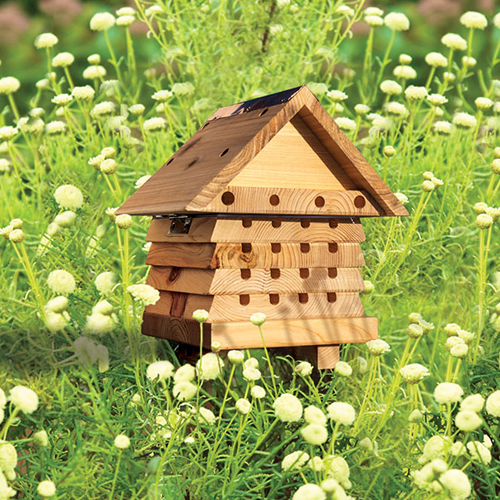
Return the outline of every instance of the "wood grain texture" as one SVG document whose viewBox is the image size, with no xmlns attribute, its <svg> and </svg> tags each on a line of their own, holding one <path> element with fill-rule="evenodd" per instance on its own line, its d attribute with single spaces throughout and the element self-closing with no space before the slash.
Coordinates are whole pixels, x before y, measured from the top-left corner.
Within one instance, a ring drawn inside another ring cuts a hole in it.
<svg viewBox="0 0 500 500">
<path fill-rule="evenodd" d="M 359 243 L 274 243 L 268 244 L 262 243 L 254 244 L 210 243 L 153 243 L 146 259 L 147 265 L 212 269 L 221 268 L 225 269 L 280 268 L 315 268 L 320 267 L 333 268 L 359 268 L 366 264 Z"/>
<path fill-rule="evenodd" d="M 287 123 L 283 127 L 269 142 L 231 181 L 227 186 L 259 187 L 264 186 L 272 188 L 297 188 L 317 190 L 337 190 L 356 189 L 356 187 L 336 161 L 311 131 L 301 118 L 297 115 Z"/>
<path fill-rule="evenodd" d="M 194 293 L 203 295 L 291 293 L 308 292 L 359 292 L 364 290 L 364 283 L 360 270 L 356 268 L 346 269 L 309 268 L 273 269 L 258 269 L 248 270 L 224 269 L 215 270 L 153 266 L 150 270 L 146 283 L 158 290 L 187 293 Z"/>
<path fill-rule="evenodd" d="M 291 355 L 298 360 L 308 361 L 320 370 L 325 369 L 333 369 L 339 360 L 340 358 L 340 345 L 328 345 L 326 346 L 296 346 L 289 348 Z"/>
<path fill-rule="evenodd" d="M 294 90 L 287 99 L 264 109 L 251 106 L 246 112 L 244 103 L 234 107 L 236 114 L 223 113 L 208 122 L 150 179 L 129 198 L 116 213 L 156 215 L 175 213 L 202 212 L 244 168 L 279 132 L 288 123 L 298 114 L 359 190 L 364 190 L 372 196 L 375 203 L 381 207 L 384 215 L 407 215 L 407 211 L 351 142 L 339 128 L 307 87 Z"/>
<path fill-rule="evenodd" d="M 298 188 L 280 188 L 258 187 L 228 186 L 213 199 L 214 200 L 198 211 L 213 213 L 264 214 L 316 215 L 329 216 L 378 216 L 382 214 L 381 209 L 365 191 L 351 190 L 347 191 L 329 190 L 314 190 Z M 229 194 L 234 201 L 230 204 L 224 201 Z"/>
<path fill-rule="evenodd" d="M 359 317 L 364 315 L 364 310 L 358 293 L 308 293 L 257 295 L 217 295 L 213 296 L 166 292 L 162 290 L 159 301 L 155 304 L 147 306 L 145 312 L 186 319 L 191 319 L 195 310 L 203 309 L 209 312 L 209 322 L 214 323 L 248 320 L 253 313 L 258 311 L 264 313 L 268 319 L 282 319 L 340 317 Z M 273 300 L 279 302 L 272 304 Z"/>
<path fill-rule="evenodd" d="M 366 238 L 360 221 L 356 218 L 318 220 L 318 219 L 258 219 L 249 217 L 234 219 L 219 217 L 195 217 L 192 221 L 188 234 L 169 234 L 171 223 L 170 219 L 156 219 L 152 221 L 146 237 L 146 241 L 157 242 L 202 243 L 210 242 L 235 243 L 250 242 L 254 243 L 291 242 L 363 242 Z"/>
<path fill-rule="evenodd" d="M 353 318 L 292 319 L 268 321 L 264 324 L 263 329 L 266 347 L 275 348 L 294 346 L 331 346 L 332 344 L 365 342 L 378 338 L 378 323 L 376 318 L 370 317 Z M 203 324 L 203 347 L 209 348 L 213 341 L 220 342 L 222 350 L 232 349 L 263 348 L 262 341 L 257 327 L 246 321 L 244 322 Z M 142 327 L 142 333 L 148 335 L 192 345 L 200 345 L 200 330 L 199 323 L 193 320 L 186 320 L 171 318 L 153 313 L 145 312 Z"/>
</svg>

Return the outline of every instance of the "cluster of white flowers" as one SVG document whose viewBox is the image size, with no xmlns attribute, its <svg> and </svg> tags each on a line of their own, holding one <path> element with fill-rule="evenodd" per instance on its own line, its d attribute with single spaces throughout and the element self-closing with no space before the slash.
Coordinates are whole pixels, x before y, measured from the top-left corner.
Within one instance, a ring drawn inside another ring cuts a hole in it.
<svg viewBox="0 0 500 500">
<path fill-rule="evenodd" d="M 140 302 L 146 306 L 150 305 L 154 305 L 160 299 L 160 295 L 159 291 L 149 285 L 145 284 L 137 284 L 135 285 L 131 285 L 127 287 L 127 291 L 132 295 L 134 299 Z"/>
<path fill-rule="evenodd" d="M 82 336 L 73 341 L 73 348 L 78 361 L 83 365 L 88 366 L 98 363 L 98 368 L 101 373 L 106 372 L 109 368 L 109 352 L 106 346 L 102 344 L 96 344 L 93 340 L 86 336 Z"/>
</svg>

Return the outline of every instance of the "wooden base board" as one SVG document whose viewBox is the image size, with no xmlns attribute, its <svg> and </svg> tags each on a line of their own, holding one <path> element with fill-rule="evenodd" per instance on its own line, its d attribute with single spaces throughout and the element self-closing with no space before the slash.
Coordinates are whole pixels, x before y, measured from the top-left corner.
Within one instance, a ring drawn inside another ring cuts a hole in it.
<svg viewBox="0 0 500 500">
<path fill-rule="evenodd" d="M 316 346 L 329 346 L 342 343 L 350 343 L 365 342 L 378 338 L 378 320 L 374 317 L 357 317 L 355 318 L 334 318 L 271 320 L 266 322 L 263 326 L 263 331 L 266 347 Z M 203 346 L 208 349 L 214 341 L 219 342 L 222 350 L 233 349 L 262 348 L 263 344 L 258 328 L 247 321 L 230 323 L 203 323 Z M 200 345 L 200 328 L 199 323 L 193 320 L 184 320 L 145 312 L 142 327 L 143 334 L 192 345 Z M 322 358 L 321 351 L 318 360 L 328 357 L 332 359 L 325 350 Z"/>
</svg>

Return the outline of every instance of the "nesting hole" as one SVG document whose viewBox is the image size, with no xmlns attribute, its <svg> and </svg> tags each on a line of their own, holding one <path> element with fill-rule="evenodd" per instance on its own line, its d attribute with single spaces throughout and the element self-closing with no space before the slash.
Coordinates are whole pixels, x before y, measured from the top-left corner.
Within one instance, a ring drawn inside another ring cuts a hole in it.
<svg viewBox="0 0 500 500">
<path fill-rule="evenodd" d="M 241 279 L 246 280 L 250 279 L 251 277 L 251 270 L 249 269 L 241 269 L 240 271 Z"/>
<path fill-rule="evenodd" d="M 276 254 L 281 252 L 281 244 L 279 243 L 272 243 L 271 246 L 272 252 Z"/>
<path fill-rule="evenodd" d="M 332 219 L 330 219 L 329 222 L 329 227 L 332 228 L 337 228 L 338 226 L 338 222 L 336 220 Z"/>
<path fill-rule="evenodd" d="M 299 272 L 300 272 L 300 276 L 302 279 L 306 279 L 309 278 L 310 272 L 308 268 L 301 268 Z"/>
<path fill-rule="evenodd" d="M 250 218 L 243 218 L 242 221 L 242 226 L 245 228 L 250 228 L 252 225 L 252 219 Z"/>
<path fill-rule="evenodd" d="M 366 201 L 364 197 L 362 196 L 358 196 L 354 199 L 354 203 L 355 207 L 360 209 L 364 207 L 366 205 Z"/>
<path fill-rule="evenodd" d="M 279 298 L 279 294 L 270 294 L 269 296 L 269 300 L 272 305 L 276 305 L 278 304 L 280 299 Z"/>
<path fill-rule="evenodd" d="M 272 220 L 272 226 L 273 228 L 277 228 L 281 227 L 281 220 L 277 219 L 273 219 L 275 220 Z"/>
<path fill-rule="evenodd" d="M 329 303 L 333 303 L 336 302 L 337 298 L 337 294 L 334 292 L 328 292 L 327 295 L 327 300 Z"/>
<path fill-rule="evenodd" d="M 304 304 L 308 302 L 308 294 L 306 293 L 298 293 L 299 301 L 301 304 Z"/>
<path fill-rule="evenodd" d="M 304 228 L 309 228 L 310 226 L 310 221 L 308 219 L 305 219 L 301 220 L 301 227 Z"/>
<path fill-rule="evenodd" d="M 310 251 L 310 244 L 308 243 L 301 243 L 300 246 L 301 252 L 304 253 L 309 253 Z"/>
<path fill-rule="evenodd" d="M 272 279 L 279 279 L 281 274 L 280 271 L 280 269 L 275 268 L 271 268 L 273 269 L 270 269 L 270 274 Z"/>
<path fill-rule="evenodd" d="M 227 191 L 223 193 L 221 199 L 223 204 L 227 206 L 231 205 L 234 203 L 235 199 L 233 192 Z"/>
<path fill-rule="evenodd" d="M 328 274 L 329 278 L 336 278 L 338 274 L 338 272 L 337 268 L 328 268 Z"/>
<path fill-rule="evenodd" d="M 269 199 L 269 203 L 273 206 L 275 206 L 279 205 L 280 201 L 280 199 L 278 195 L 274 194 L 272 195 L 271 195 Z"/>
<path fill-rule="evenodd" d="M 330 253 L 336 253 L 338 250 L 338 244 L 335 242 L 328 244 L 328 249 Z"/>
<path fill-rule="evenodd" d="M 250 253 L 252 250 L 252 244 L 250 243 L 243 243 L 241 244 L 242 252 L 245 253 Z"/>
<path fill-rule="evenodd" d="M 229 149 L 230 148 L 227 148 L 221 152 L 219 156 L 222 157 L 228 153 Z"/>
<path fill-rule="evenodd" d="M 170 158 L 167 162 L 166 165 L 170 165 L 174 160 L 175 158 L 174 157 Z"/>
<path fill-rule="evenodd" d="M 239 301 L 242 306 L 247 306 L 250 302 L 250 295 L 246 294 L 244 295 L 240 295 L 239 297 Z"/>
<path fill-rule="evenodd" d="M 206 128 L 210 123 L 211 122 L 207 122 L 203 125 L 202 130 Z"/>
<path fill-rule="evenodd" d="M 262 116 L 266 114 L 268 110 L 268 108 L 264 109 L 264 110 L 260 112 L 259 116 Z"/>
<path fill-rule="evenodd" d="M 316 207 L 320 208 L 324 206 L 325 205 L 325 201 L 324 197 L 320 196 L 319 196 L 315 198 L 315 203 Z"/>
</svg>

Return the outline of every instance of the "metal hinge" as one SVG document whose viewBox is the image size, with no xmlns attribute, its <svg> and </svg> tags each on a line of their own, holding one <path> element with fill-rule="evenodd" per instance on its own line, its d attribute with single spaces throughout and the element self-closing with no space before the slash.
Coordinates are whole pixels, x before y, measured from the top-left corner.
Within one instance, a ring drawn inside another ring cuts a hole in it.
<svg viewBox="0 0 500 500">
<path fill-rule="evenodd" d="M 169 218 L 171 222 L 169 232 L 168 234 L 171 235 L 188 234 L 192 221 L 192 217 L 183 215 L 170 215 Z"/>
</svg>

